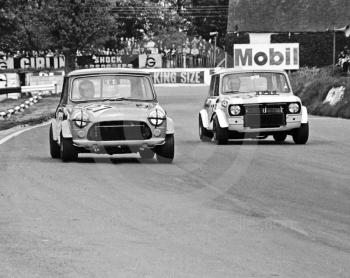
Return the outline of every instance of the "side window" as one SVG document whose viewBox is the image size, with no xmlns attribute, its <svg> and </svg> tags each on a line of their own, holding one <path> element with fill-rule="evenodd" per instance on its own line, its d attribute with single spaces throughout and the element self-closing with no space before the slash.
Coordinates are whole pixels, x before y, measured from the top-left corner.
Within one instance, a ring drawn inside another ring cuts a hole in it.
<svg viewBox="0 0 350 278">
<path fill-rule="evenodd" d="M 215 78 L 217 76 L 213 75 L 212 74 L 211 79 L 209 91 L 209 97 L 212 97 L 214 94 Z"/>
<path fill-rule="evenodd" d="M 219 91 L 220 77 L 218 74 L 215 78 L 214 92 L 214 96 L 219 96 Z"/>
<path fill-rule="evenodd" d="M 69 79 L 66 77 L 64 77 L 63 85 L 62 89 L 61 96 L 59 104 L 59 106 L 63 106 L 67 104 L 68 98 L 68 83 Z"/>
</svg>

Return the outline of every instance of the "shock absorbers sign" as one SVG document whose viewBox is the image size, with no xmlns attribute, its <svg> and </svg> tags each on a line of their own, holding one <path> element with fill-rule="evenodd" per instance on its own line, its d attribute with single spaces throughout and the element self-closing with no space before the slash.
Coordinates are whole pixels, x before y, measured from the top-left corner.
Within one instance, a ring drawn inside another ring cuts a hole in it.
<svg viewBox="0 0 350 278">
<path fill-rule="evenodd" d="M 234 44 L 234 67 L 238 67 L 244 69 L 273 69 L 294 70 L 299 69 L 299 43 L 293 43 L 285 44 L 283 43 L 279 44 Z"/>
</svg>

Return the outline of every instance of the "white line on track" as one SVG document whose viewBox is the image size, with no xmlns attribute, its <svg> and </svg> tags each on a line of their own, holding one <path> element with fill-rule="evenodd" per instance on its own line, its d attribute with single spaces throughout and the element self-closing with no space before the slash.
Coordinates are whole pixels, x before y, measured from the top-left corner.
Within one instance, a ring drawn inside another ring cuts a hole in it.
<svg viewBox="0 0 350 278">
<path fill-rule="evenodd" d="M 0 139 L 0 145 L 19 135 L 30 130 L 40 127 L 50 124 L 50 122 L 46 122 L 38 125 L 28 127 L 15 132 L 7 136 L 2 139 Z"/>
</svg>

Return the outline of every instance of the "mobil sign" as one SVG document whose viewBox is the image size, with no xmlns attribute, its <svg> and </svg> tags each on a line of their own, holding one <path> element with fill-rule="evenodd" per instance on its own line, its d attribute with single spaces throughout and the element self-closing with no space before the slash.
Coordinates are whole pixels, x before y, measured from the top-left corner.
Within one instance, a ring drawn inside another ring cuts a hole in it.
<svg viewBox="0 0 350 278">
<path fill-rule="evenodd" d="M 299 43 L 283 43 L 279 44 L 234 44 L 234 67 L 238 67 L 244 69 L 275 69 L 294 70 L 299 69 Z"/>
</svg>

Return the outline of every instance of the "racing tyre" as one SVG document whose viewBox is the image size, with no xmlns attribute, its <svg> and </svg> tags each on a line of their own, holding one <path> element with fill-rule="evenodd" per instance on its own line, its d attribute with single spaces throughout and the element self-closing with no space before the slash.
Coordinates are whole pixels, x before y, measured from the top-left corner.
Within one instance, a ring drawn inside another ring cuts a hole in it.
<svg viewBox="0 0 350 278">
<path fill-rule="evenodd" d="M 301 124 L 301 127 L 295 130 L 294 131 L 292 135 L 294 140 L 295 144 L 304 144 L 308 141 L 309 133 L 309 124 L 307 123 L 305 124 Z"/>
<path fill-rule="evenodd" d="M 78 157 L 78 152 L 76 148 L 73 144 L 72 138 L 64 138 L 61 134 L 60 151 L 60 155 L 63 162 L 76 161 Z"/>
<path fill-rule="evenodd" d="M 154 151 L 151 149 L 143 149 L 145 150 L 140 150 L 139 153 L 142 159 L 152 159 L 154 156 Z"/>
<path fill-rule="evenodd" d="M 50 125 L 49 136 L 50 150 L 50 154 L 52 158 L 60 158 L 60 147 L 57 142 L 53 138 L 53 132 L 52 125 Z"/>
<path fill-rule="evenodd" d="M 223 145 L 227 144 L 228 138 L 228 128 L 221 128 L 218 120 L 216 116 L 214 118 L 213 128 L 214 132 L 214 141 L 219 145 Z"/>
<path fill-rule="evenodd" d="M 202 118 L 200 114 L 199 117 L 199 137 L 201 141 L 206 142 L 210 142 L 213 137 L 213 133 L 209 131 L 205 128 L 204 127 L 202 122 Z"/>
<path fill-rule="evenodd" d="M 273 134 L 273 136 L 274 140 L 278 143 L 282 143 L 286 140 L 287 134 L 283 132 L 279 133 L 277 133 Z"/>
<path fill-rule="evenodd" d="M 174 148 L 175 150 L 174 143 L 174 135 L 172 134 L 167 134 L 166 136 L 165 143 L 162 145 L 158 146 L 156 151 L 156 155 L 158 162 L 165 163 L 172 163 L 172 162 L 174 158 Z"/>
</svg>

